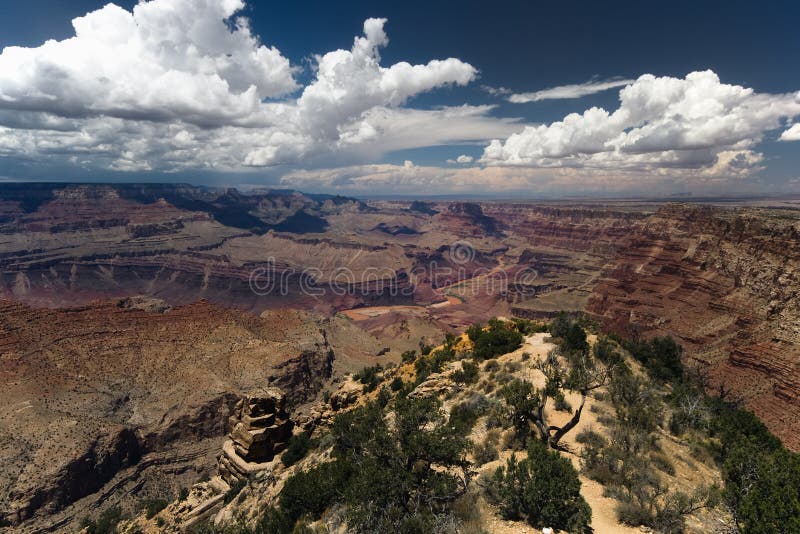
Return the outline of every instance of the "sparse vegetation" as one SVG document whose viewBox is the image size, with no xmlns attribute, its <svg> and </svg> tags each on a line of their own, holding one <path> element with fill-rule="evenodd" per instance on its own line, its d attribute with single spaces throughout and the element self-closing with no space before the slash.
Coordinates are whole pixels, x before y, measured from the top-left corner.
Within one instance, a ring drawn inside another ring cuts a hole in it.
<svg viewBox="0 0 800 534">
<path fill-rule="evenodd" d="M 165 508 L 167 507 L 168 503 L 165 499 L 146 499 L 141 502 L 140 507 L 145 513 L 147 520 L 152 518 Z"/>
<path fill-rule="evenodd" d="M 499 456 L 497 447 L 498 447 L 500 435 L 498 431 L 494 430 L 490 430 L 486 435 L 484 440 L 474 444 L 472 451 L 476 466 L 479 466 L 491 461 L 496 460 Z"/>
<path fill-rule="evenodd" d="M 363 369 L 353 375 L 353 379 L 362 383 L 364 392 L 370 392 L 376 389 L 382 379 L 382 374 L 383 368 L 379 363 L 378 365 L 363 368 Z"/>
<path fill-rule="evenodd" d="M 461 367 L 462 368 L 452 373 L 452 378 L 456 383 L 465 384 L 472 384 L 477 382 L 479 371 L 478 364 L 472 361 L 466 360 L 461 361 Z"/>
<path fill-rule="evenodd" d="M 83 519 L 81 523 L 81 528 L 85 530 L 88 534 L 112 534 L 116 532 L 118 523 L 124 518 L 120 507 L 116 506 L 105 509 L 95 520 L 87 517 Z"/>
<path fill-rule="evenodd" d="M 469 478 L 465 456 L 468 443 L 441 412 L 438 400 L 397 397 L 394 402 L 395 425 L 387 425 L 381 405 L 373 402 L 337 417 L 332 428 L 334 460 L 297 473 L 288 479 L 279 497 L 280 508 L 268 511 L 261 522 L 278 532 L 304 517 L 318 518 L 323 511 L 335 503 L 346 504 L 348 527 L 357 532 L 375 532 L 428 531 L 440 515 L 449 513 L 447 505 L 465 492 L 464 480 Z"/>
<path fill-rule="evenodd" d="M 225 503 L 231 502 L 247 485 L 247 479 L 243 479 L 236 482 L 225 494 L 223 499 Z"/>
<path fill-rule="evenodd" d="M 408 350 L 410 351 L 406 351 L 401 354 L 401 359 L 403 363 L 409 363 L 413 362 L 416 358 L 416 350 Z"/>
<path fill-rule="evenodd" d="M 687 516 L 723 502 L 741 532 L 789 532 L 799 529 L 800 467 L 798 456 L 785 450 L 757 419 L 728 399 L 707 397 L 701 384 L 680 366 L 680 347 L 668 337 L 633 343 L 602 334 L 591 347 L 583 323 L 562 314 L 549 329 L 557 348 L 543 358 L 495 358 L 520 347 L 513 340 L 536 329 L 536 323 L 492 320 L 486 326 L 473 325 L 468 334 L 474 348 L 471 359 L 461 339 L 448 334 L 439 347 L 403 354 L 404 361 L 414 364 L 417 379 L 407 382 L 380 366 L 368 367 L 354 375 L 374 400 L 337 416 L 328 434 L 316 442 L 304 434 L 293 437 L 281 460 L 292 466 L 315 447 L 331 452 L 330 459 L 289 475 L 273 507 L 265 510 L 255 533 L 310 533 L 324 513 L 353 532 L 483 532 L 477 499 L 492 499 L 506 518 L 573 532 L 589 532 L 592 511 L 580 494 L 580 481 L 569 459 L 558 451 L 563 436 L 577 426 L 588 397 L 593 395 L 604 404 L 592 406 L 605 430 L 584 429 L 574 437 L 581 446 L 581 471 L 604 485 L 604 494 L 618 500 L 616 511 L 619 521 L 663 533 L 684 533 Z M 725 489 L 709 484 L 681 491 L 671 481 L 686 456 L 703 453 L 722 470 Z M 408 396 L 426 377 L 445 371 L 447 362 L 455 362 L 445 374 L 459 385 L 444 411 L 441 398 Z M 522 450 L 481 481 L 485 494 L 469 481 L 475 468 L 498 459 L 504 449 Z M 676 461 L 660 439 L 665 427 L 690 442 L 693 449 Z M 532 367 L 544 374 L 545 387 L 537 387 L 523 374 Z M 651 380 L 636 364 L 625 363 L 630 346 L 638 352 L 634 356 L 657 380 Z M 552 424 L 558 409 L 572 414 L 563 425 Z M 566 391 L 579 394 L 581 401 L 566 402 Z M 475 425 L 485 417 L 485 430 Z M 237 533 L 254 532 L 244 526 Z"/>
<path fill-rule="evenodd" d="M 394 378 L 390 384 L 390 389 L 395 392 L 400 391 L 403 387 L 404 383 L 401 377 L 398 376 Z"/>
<path fill-rule="evenodd" d="M 563 341 L 557 350 L 552 351 L 545 360 L 538 364 L 538 369 L 545 375 L 546 385 L 542 388 L 535 388 L 529 381 L 514 379 L 503 387 L 500 393 L 512 410 L 512 420 L 517 432 L 517 438 L 523 442 L 534 429 L 538 439 L 554 448 L 558 448 L 561 439 L 579 423 L 588 394 L 605 385 L 610 373 L 609 368 L 594 359 L 589 351 L 585 333 L 577 323 L 570 323 L 564 326 L 564 333 L 571 341 Z M 553 425 L 549 420 L 545 409 L 548 399 L 552 399 L 557 410 L 571 411 L 574 416 L 562 426 Z M 564 390 L 575 391 L 581 395 L 581 404 L 573 411 L 564 397 Z"/>
</svg>

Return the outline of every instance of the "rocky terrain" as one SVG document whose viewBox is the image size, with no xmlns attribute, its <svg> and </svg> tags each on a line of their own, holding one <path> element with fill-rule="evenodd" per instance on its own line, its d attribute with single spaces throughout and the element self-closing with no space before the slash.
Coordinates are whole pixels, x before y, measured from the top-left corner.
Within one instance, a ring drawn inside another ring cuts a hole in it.
<svg viewBox="0 0 800 534">
<path fill-rule="evenodd" d="M 126 502 L 126 495 L 171 495 L 214 468 L 236 402 L 253 388 L 280 387 L 290 407 L 308 401 L 346 372 L 376 361 L 397 361 L 401 352 L 490 316 L 552 317 L 562 310 L 588 313 L 608 329 L 629 337 L 671 334 L 685 347 L 687 360 L 703 368 L 710 389 L 743 401 L 791 448 L 800 450 L 800 313 L 798 309 L 800 212 L 791 200 L 720 206 L 636 201 L 514 203 L 359 201 L 355 199 L 278 190 L 244 193 L 179 185 L 2 184 L 0 196 L 0 369 L 6 386 L 0 394 L 0 499 L 10 522 L 57 531 L 103 503 Z"/>
<path fill-rule="evenodd" d="M 238 403 L 239 415 L 231 418 L 229 438 L 222 447 L 218 472 L 208 480 L 195 484 L 185 496 L 172 502 L 155 514 L 140 513 L 122 524 L 121 531 L 150 533 L 187 531 L 202 525 L 221 533 L 227 527 L 247 532 L 271 506 L 275 506 L 289 478 L 331 460 L 331 451 L 322 444 L 294 466 L 282 461 L 280 453 L 285 451 L 285 434 L 275 431 L 274 423 L 281 420 L 281 390 L 271 389 L 249 393 Z M 389 391 L 391 382 L 399 380 L 415 385 L 408 394 L 409 398 L 435 398 L 442 402 L 441 411 L 446 414 L 458 406 L 500 403 L 500 386 L 516 378 L 531 380 L 538 385 L 544 385 L 544 377 L 536 367 L 555 347 L 549 335 L 541 333 L 526 337 L 520 348 L 483 364 L 475 378 L 466 383 L 457 377 L 469 360 L 470 343 L 466 336 L 460 337 L 455 346 L 463 360 L 451 362 L 440 371 L 417 382 L 414 362 L 387 366 L 381 373 L 374 391 L 369 392 L 350 375 L 325 399 L 320 399 L 289 416 L 296 421 L 295 436 L 305 432 L 321 438 L 317 443 L 326 444 L 325 437 L 334 418 L 375 400 L 381 387 Z M 513 428 L 488 422 L 491 417 L 482 412 L 467 435 L 474 444 L 498 448 L 493 457 L 480 460 L 477 451 L 467 455 L 472 467 L 469 489 L 470 509 L 461 511 L 467 518 L 456 518 L 458 531 L 503 533 L 543 532 L 520 519 L 512 520 L 504 517 L 485 491 L 492 473 L 512 456 L 524 457 L 526 452 L 513 449 Z M 688 444 L 665 432 L 658 438 L 659 450 L 674 460 L 675 469 L 671 475 L 661 473 L 671 490 L 690 492 L 702 485 L 720 483 L 719 473 L 693 456 Z M 603 485 L 581 474 L 581 494 L 592 510 L 591 526 L 598 532 L 633 533 L 651 531 L 622 524 L 615 514 L 616 500 L 603 491 Z M 582 432 L 593 431 L 609 435 L 608 414 L 613 411 L 603 389 L 599 395 L 589 398 L 584 414 L 561 454 L 580 470 L 583 442 L 574 437 Z M 730 526 L 731 518 L 723 509 L 700 509 L 688 516 L 685 532 L 694 533 L 715 532 Z M 344 532 L 341 510 L 331 510 L 311 525 L 325 532 Z M 242 447 L 252 439 L 243 437 L 249 433 L 263 437 L 267 453 L 250 456 L 251 448 Z M 559 425 L 571 417 L 549 405 L 548 410 Z M 579 395 L 569 393 L 567 401 L 576 407 L 580 401 Z M 268 420 L 274 430 L 261 432 L 260 420 Z"/>
<path fill-rule="evenodd" d="M 61 530 L 101 504 L 130 503 L 125 496 L 172 495 L 216 465 L 216 454 L 241 394 L 272 383 L 288 391 L 287 401 L 296 405 L 311 399 L 340 373 L 377 361 L 376 354 L 392 340 L 379 340 L 342 318 L 329 319 L 303 312 L 280 310 L 266 312 L 260 317 L 221 308 L 205 302 L 172 308 L 150 297 L 92 304 L 63 310 L 35 309 L 5 300 L 0 305 L 0 371 L 3 381 L 0 439 L 1 469 L 0 498 L 6 521 L 33 529 L 43 528 Z"/>
<path fill-rule="evenodd" d="M 629 336 L 644 336 L 667 333 L 677 337 L 688 350 L 690 356 L 708 370 L 712 388 L 722 388 L 741 398 L 790 448 L 800 449 L 800 295 L 800 213 L 788 210 L 726 210 L 709 207 L 667 206 L 646 220 L 637 233 L 619 241 L 614 261 L 603 270 L 600 280 L 594 287 L 587 309 L 601 317 L 605 325 Z"/>
</svg>

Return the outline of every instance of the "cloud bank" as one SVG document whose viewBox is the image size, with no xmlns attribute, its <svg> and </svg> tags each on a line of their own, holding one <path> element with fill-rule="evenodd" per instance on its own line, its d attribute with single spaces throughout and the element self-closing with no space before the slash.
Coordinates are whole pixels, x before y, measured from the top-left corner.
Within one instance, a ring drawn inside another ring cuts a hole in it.
<svg viewBox="0 0 800 534">
<path fill-rule="evenodd" d="M 310 187 L 359 188 L 366 184 L 390 187 L 465 188 L 496 191 L 573 183 L 584 189 L 665 180 L 704 183 L 750 177 L 764 169 L 766 159 L 758 144 L 765 140 L 800 141 L 800 93 L 758 94 L 753 89 L 723 83 L 713 71 L 693 72 L 682 78 L 646 74 L 635 80 L 608 79 L 515 94 L 505 88 L 483 89 L 516 103 L 575 98 L 620 87 L 618 109 L 608 111 L 597 106 L 548 124 L 523 124 L 519 118 L 499 117 L 499 106 L 461 104 L 422 109 L 414 108 L 414 96 L 474 82 L 480 76 L 476 67 L 458 58 L 434 59 L 422 64 L 381 64 L 381 50 L 389 44 L 385 18 L 367 19 L 351 47 L 313 56 L 311 81 L 302 86 L 298 81 L 300 68 L 252 32 L 248 19 L 241 15 L 245 0 L 152 0 L 138 4 L 130 11 L 111 4 L 73 20 L 74 36 L 60 41 L 50 40 L 36 48 L 6 47 L 0 54 L 0 159 L 60 170 L 65 164 L 92 170 L 172 172 L 206 170 L 222 173 L 255 172 L 272 166 L 288 180 Z M 485 147 L 479 160 L 465 154 L 446 162 L 450 167 L 374 165 L 387 153 L 426 147 L 469 144 Z"/>
<path fill-rule="evenodd" d="M 138 4 L 131 12 L 112 4 L 73 20 L 75 36 L 61 41 L 48 41 L 38 48 L 6 47 L 0 55 L 0 156 L 54 162 L 65 160 L 78 165 L 116 170 L 171 171 L 190 169 L 237 170 L 319 159 L 333 153 L 355 158 L 428 144 L 483 141 L 515 132 L 514 121 L 490 118 L 491 106 L 463 106 L 420 111 L 403 107 L 411 97 L 434 89 L 468 84 L 478 76 L 476 68 L 454 57 L 415 65 L 403 61 L 383 67 L 379 50 L 390 42 L 384 30 L 386 19 L 368 19 L 349 50 L 336 50 L 314 57 L 314 80 L 301 88 L 294 77 L 298 69 L 275 48 L 264 45 L 251 32 L 247 18 L 238 15 L 244 6 L 243 0 L 154 0 Z M 419 132 L 413 137 L 408 130 L 413 127 Z"/>
<path fill-rule="evenodd" d="M 547 168 L 566 167 L 626 171 L 654 171 L 660 169 L 702 169 L 707 172 L 740 176 L 757 169 L 763 157 L 752 150 L 764 137 L 765 133 L 779 128 L 784 120 L 800 114 L 800 94 L 757 94 L 750 88 L 722 83 L 713 71 L 691 72 L 685 78 L 642 76 L 620 91 L 620 106 L 613 113 L 594 106 L 581 114 L 572 113 L 560 121 L 537 126 L 529 126 L 503 140 L 493 140 L 484 151 L 481 164 L 497 166 L 522 166 Z"/>
</svg>

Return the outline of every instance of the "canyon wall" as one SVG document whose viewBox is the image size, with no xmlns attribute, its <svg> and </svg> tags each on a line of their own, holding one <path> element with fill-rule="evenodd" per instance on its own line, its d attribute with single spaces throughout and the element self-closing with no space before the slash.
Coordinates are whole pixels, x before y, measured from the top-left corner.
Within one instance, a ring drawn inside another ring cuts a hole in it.
<svg viewBox="0 0 800 534">
<path fill-rule="evenodd" d="M 345 322 L 298 311 L 278 310 L 255 316 L 202 302 L 174 308 L 150 297 L 61 309 L 32 308 L 16 302 L 0 301 L 0 375 L 4 386 L 0 394 L 0 504 L 6 521 L 25 529 L 62 531 L 97 506 L 118 503 L 129 509 L 141 498 L 171 496 L 212 468 L 232 410 L 242 393 L 275 383 L 291 392 L 290 401 L 298 403 L 314 397 L 332 377 L 335 365 L 360 367 L 363 363 L 347 363 L 374 355 L 384 344 Z M 337 330 L 334 342 L 328 342 L 329 330 Z"/>
<path fill-rule="evenodd" d="M 604 268 L 586 308 L 601 319 L 606 327 L 628 336 L 674 335 L 686 349 L 688 357 L 708 370 L 713 389 L 721 387 L 740 397 L 790 448 L 800 449 L 800 286 L 800 226 L 797 212 L 747 209 L 730 210 L 703 206 L 670 205 L 659 210 L 627 237 L 617 240 L 614 260 Z"/>
</svg>

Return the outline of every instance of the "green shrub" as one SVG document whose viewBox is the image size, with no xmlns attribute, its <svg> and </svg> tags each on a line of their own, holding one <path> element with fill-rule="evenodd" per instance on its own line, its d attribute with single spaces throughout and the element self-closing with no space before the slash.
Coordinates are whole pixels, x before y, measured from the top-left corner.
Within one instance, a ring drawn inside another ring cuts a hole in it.
<svg viewBox="0 0 800 534">
<path fill-rule="evenodd" d="M 472 361 L 466 360 L 461 361 L 461 367 L 462 368 L 452 373 L 452 378 L 456 383 L 465 384 L 472 384 L 476 382 L 479 374 L 478 364 Z"/>
<path fill-rule="evenodd" d="M 306 471 L 299 471 L 287 479 L 279 496 L 280 508 L 284 512 L 293 525 L 301 517 L 307 514 L 316 518 L 339 498 L 342 490 L 351 476 L 351 472 L 348 464 L 334 461 L 320 464 Z"/>
<path fill-rule="evenodd" d="M 401 377 L 398 376 L 394 378 L 390 384 L 390 388 L 391 390 L 396 392 L 402 389 L 404 384 L 404 383 Z"/>
<path fill-rule="evenodd" d="M 525 519 L 533 526 L 539 528 L 548 526 L 571 532 L 590 532 L 591 510 L 589 506 L 580 494 L 580 482 L 578 475 L 569 460 L 550 450 L 542 443 L 532 440 L 528 447 L 528 458 L 517 462 L 514 455 L 507 463 L 505 467 L 498 468 L 493 477 L 493 486 L 502 514 L 509 519 Z"/>
<path fill-rule="evenodd" d="M 388 404 L 391 399 L 391 395 L 387 387 L 382 386 L 377 395 L 376 402 L 383 408 Z"/>
<path fill-rule="evenodd" d="M 471 431 L 479 417 L 485 413 L 489 406 L 489 402 L 483 395 L 477 394 L 473 394 L 469 399 L 451 408 L 449 419 L 449 425 L 459 433 L 465 435 Z"/>
<path fill-rule="evenodd" d="M 623 361 L 622 355 L 617 349 L 616 344 L 607 336 L 600 336 L 593 347 L 593 352 L 596 359 L 610 366 L 615 365 Z"/>
<path fill-rule="evenodd" d="M 161 511 L 167 507 L 168 503 L 165 499 L 146 499 L 141 502 L 141 508 L 145 513 L 146 519 L 151 519 Z"/>
<path fill-rule="evenodd" d="M 587 340 L 586 334 L 583 328 L 578 323 L 572 323 L 564 336 L 560 347 L 567 352 L 577 352 L 582 353 L 588 350 L 589 346 Z"/>
<path fill-rule="evenodd" d="M 493 372 L 497 372 L 501 367 L 499 363 L 496 359 L 490 359 L 485 362 L 483 368 L 484 372 L 488 372 L 489 373 Z"/>
<path fill-rule="evenodd" d="M 438 373 L 442 371 L 443 366 L 446 362 L 451 361 L 455 358 L 455 354 L 452 348 L 444 347 L 431 352 L 426 355 L 422 356 L 415 361 L 415 369 L 417 377 L 417 383 L 421 382 L 431 374 Z"/>
<path fill-rule="evenodd" d="M 483 360 L 492 358 L 496 356 L 512 352 L 517 349 L 522 345 L 523 337 L 521 333 L 516 329 L 513 323 L 507 323 L 497 319 L 491 319 L 488 323 L 486 329 L 477 324 L 470 327 L 468 331 L 468 335 L 474 344 L 473 355 L 476 359 Z"/>
<path fill-rule="evenodd" d="M 723 468 L 723 475 L 725 482 L 724 499 L 734 511 L 737 524 L 742 532 L 756 532 L 768 534 L 790 532 L 800 532 L 800 455 L 781 448 L 771 452 L 766 452 L 754 442 L 741 441 L 728 452 Z"/>
<path fill-rule="evenodd" d="M 116 532 L 118 523 L 124 518 L 120 507 L 116 506 L 104 510 L 95 521 L 87 517 L 82 520 L 81 527 L 86 530 L 87 534 L 112 534 Z"/>
<path fill-rule="evenodd" d="M 567 313 L 562 311 L 551 323 L 549 332 L 553 338 L 564 338 L 569 330 L 572 322 Z"/>
<path fill-rule="evenodd" d="M 556 411 L 561 411 L 569 413 L 572 413 L 572 407 L 563 394 L 563 393 L 554 396 L 554 407 Z"/>
<path fill-rule="evenodd" d="M 494 430 L 488 432 L 484 440 L 474 444 L 472 451 L 476 466 L 480 466 L 491 461 L 498 459 L 499 455 L 498 450 L 498 445 L 500 436 L 498 431 Z"/>
<path fill-rule="evenodd" d="M 682 353 L 682 347 L 669 336 L 657 337 L 650 340 L 628 341 L 623 341 L 623 347 L 630 352 L 632 356 L 644 365 L 652 377 L 664 381 L 672 381 L 681 378 L 683 374 L 683 367 L 681 359 Z"/>
<path fill-rule="evenodd" d="M 539 395 L 531 382 L 523 380 L 515 379 L 505 385 L 500 391 L 500 395 L 506 402 L 510 409 L 510 419 L 516 430 L 517 437 L 524 442 L 530 432 L 530 419 L 534 411 L 538 407 Z"/>
<path fill-rule="evenodd" d="M 664 454 L 660 453 L 653 453 L 650 457 L 650 461 L 655 468 L 671 476 L 675 476 L 676 470 L 674 465 Z"/>
<path fill-rule="evenodd" d="M 292 435 L 289 439 L 286 449 L 281 456 L 281 462 L 288 467 L 296 463 L 306 456 L 307 452 L 315 445 L 308 432 L 304 432 L 300 434 Z"/>
<path fill-rule="evenodd" d="M 331 430 L 335 438 L 334 455 L 338 462 L 354 466 L 351 478 L 340 488 L 343 503 L 347 505 L 348 527 L 358 532 L 419 531 L 426 532 L 442 517 L 448 514 L 447 505 L 464 492 L 456 470 L 464 470 L 467 465 L 464 455 L 467 440 L 450 426 L 440 410 L 442 404 L 435 398 L 397 398 L 394 405 L 395 420 L 393 425 L 388 425 L 379 407 L 370 404 L 337 417 Z"/>
<path fill-rule="evenodd" d="M 353 379 L 364 384 L 363 391 L 368 392 L 375 390 L 382 380 L 381 372 L 383 371 L 383 367 L 379 363 L 378 365 L 363 368 L 363 369 L 353 375 Z"/>
<path fill-rule="evenodd" d="M 416 358 L 416 350 L 408 350 L 410 351 L 406 351 L 401 354 L 401 359 L 403 363 L 409 363 L 413 362 Z"/>
<path fill-rule="evenodd" d="M 287 513 L 280 508 L 272 506 L 266 509 L 259 522 L 255 532 L 258 534 L 293 534 L 295 521 L 291 519 Z"/>
<path fill-rule="evenodd" d="M 606 438 L 597 432 L 591 429 L 587 428 L 576 434 L 575 438 L 577 442 L 586 445 L 590 445 L 598 447 L 604 446 L 607 442 Z"/>
<path fill-rule="evenodd" d="M 495 400 L 496 401 L 491 402 L 487 412 L 486 427 L 487 429 L 500 428 L 508 428 L 510 418 L 506 408 L 503 404 Z"/>
</svg>

